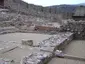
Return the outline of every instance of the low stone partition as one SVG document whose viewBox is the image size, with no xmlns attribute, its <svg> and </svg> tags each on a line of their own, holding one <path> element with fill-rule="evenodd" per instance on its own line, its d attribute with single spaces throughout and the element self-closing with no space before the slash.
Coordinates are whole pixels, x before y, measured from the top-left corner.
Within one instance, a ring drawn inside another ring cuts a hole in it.
<svg viewBox="0 0 85 64">
<path fill-rule="evenodd" d="M 7 58 L 3 59 L 5 58 L 0 58 L 0 64 L 9 64 L 14 60 L 6 59 Z"/>
<path fill-rule="evenodd" d="M 62 42 L 57 48 L 59 50 L 64 50 L 66 47 L 73 39 L 74 34 L 69 32 L 66 34 L 65 33 L 66 36 L 64 40 Z M 56 48 L 55 49 L 56 51 Z"/>
<path fill-rule="evenodd" d="M 52 53 L 47 52 L 43 52 L 41 51 L 39 52 L 30 54 L 29 56 L 25 56 L 21 61 L 21 64 L 45 64 L 46 63 L 50 60 L 51 60 L 52 57 Z"/>
<path fill-rule="evenodd" d="M 49 51 L 53 48 L 51 47 L 54 47 L 54 50 L 53 51 L 57 50 L 55 49 L 63 50 L 68 43 L 73 39 L 73 33 L 67 32 L 65 33 L 59 33 L 47 39 L 42 41 L 39 46 L 40 46 L 42 50 L 47 49 L 47 51 Z M 50 49 L 50 48 L 51 48 L 51 49 Z M 48 50 L 48 49 L 49 49 L 49 50 Z"/>
<path fill-rule="evenodd" d="M 52 59 L 55 54 L 55 51 L 59 49 L 59 50 L 63 50 L 61 49 L 65 48 L 66 45 L 71 41 L 73 37 L 73 33 L 67 32 L 65 33 L 59 33 L 55 35 L 54 35 L 51 37 L 47 39 L 46 39 L 39 43 L 39 47 L 37 47 L 41 50 L 39 52 L 30 54 L 29 56 L 25 56 L 21 61 L 21 64 L 45 64 L 50 60 Z"/>
</svg>

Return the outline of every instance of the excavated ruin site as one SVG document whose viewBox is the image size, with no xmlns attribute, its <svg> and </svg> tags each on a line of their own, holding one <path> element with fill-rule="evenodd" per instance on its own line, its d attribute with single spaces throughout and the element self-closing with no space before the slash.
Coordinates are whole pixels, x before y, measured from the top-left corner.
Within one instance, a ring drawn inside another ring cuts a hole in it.
<svg viewBox="0 0 85 64">
<path fill-rule="evenodd" d="M 85 64 L 85 50 L 84 52 L 85 46 L 85 6 L 79 6 L 75 8 L 75 13 L 74 11 L 70 13 L 71 12 L 62 12 L 62 13 L 57 11 L 56 8 L 46 7 L 30 4 L 27 3 L 21 0 L 0 0 L 0 64 Z"/>
</svg>

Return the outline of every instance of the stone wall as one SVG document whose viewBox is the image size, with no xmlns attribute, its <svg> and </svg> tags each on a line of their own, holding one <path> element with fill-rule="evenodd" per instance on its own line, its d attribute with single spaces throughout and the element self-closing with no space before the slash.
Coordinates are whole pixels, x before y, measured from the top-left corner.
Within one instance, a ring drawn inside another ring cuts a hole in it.
<svg viewBox="0 0 85 64">
<path fill-rule="evenodd" d="M 69 44 L 69 43 L 72 40 L 73 33 L 67 32 L 67 33 L 58 33 L 58 34 L 54 35 L 49 38 L 48 38 L 40 42 L 39 42 L 39 44 L 38 44 L 38 49 L 39 49 L 39 51 L 37 51 L 37 53 L 33 53 L 27 56 L 25 56 L 21 59 L 21 64 L 47 64 L 55 56 L 55 52 L 58 51 L 56 54 L 61 54 L 59 53 L 59 50 L 62 50 L 63 51 L 66 46 Z M 64 44 L 62 45 L 62 44 Z M 60 49 L 58 50 L 58 49 Z M 36 47 L 36 46 L 35 47 Z"/>
<path fill-rule="evenodd" d="M 66 31 L 74 33 L 74 38 L 77 39 L 85 39 L 85 22 L 83 21 L 68 21 L 68 23 L 63 27 L 62 31 L 68 32 Z"/>
</svg>

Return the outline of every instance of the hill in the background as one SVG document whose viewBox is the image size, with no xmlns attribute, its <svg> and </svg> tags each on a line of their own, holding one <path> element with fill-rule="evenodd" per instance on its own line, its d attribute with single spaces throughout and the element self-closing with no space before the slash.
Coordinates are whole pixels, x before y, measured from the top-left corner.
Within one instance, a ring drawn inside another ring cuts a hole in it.
<svg viewBox="0 0 85 64">
<path fill-rule="evenodd" d="M 75 11 L 76 7 L 80 6 L 82 6 L 80 5 L 85 6 L 85 3 L 79 3 L 81 4 L 70 5 L 66 4 L 60 5 L 48 6 L 48 7 L 52 8 L 56 8 L 56 11 L 59 13 L 65 13 L 63 12 L 73 13 Z"/>
</svg>

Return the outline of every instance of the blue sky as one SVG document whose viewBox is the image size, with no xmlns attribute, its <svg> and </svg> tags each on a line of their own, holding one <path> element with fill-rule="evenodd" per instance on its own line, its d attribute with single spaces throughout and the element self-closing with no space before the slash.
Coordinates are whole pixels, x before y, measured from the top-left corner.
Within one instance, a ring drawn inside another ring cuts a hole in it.
<svg viewBox="0 0 85 64">
<path fill-rule="evenodd" d="M 37 5 L 47 6 L 54 5 L 67 4 L 74 4 L 85 3 L 85 0 L 23 0 L 23 1 Z"/>
</svg>

